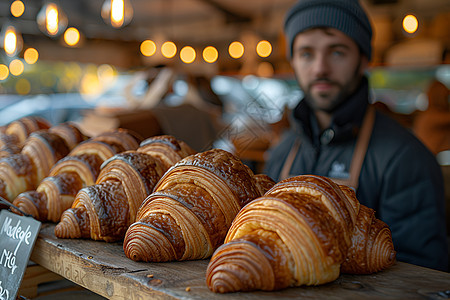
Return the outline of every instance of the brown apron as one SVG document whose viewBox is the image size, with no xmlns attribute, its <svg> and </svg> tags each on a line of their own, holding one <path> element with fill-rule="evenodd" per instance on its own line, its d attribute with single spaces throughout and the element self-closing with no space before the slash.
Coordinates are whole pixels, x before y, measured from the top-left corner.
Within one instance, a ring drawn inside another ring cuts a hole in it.
<svg viewBox="0 0 450 300">
<path fill-rule="evenodd" d="M 354 152 L 350 166 L 349 179 L 329 178 L 338 184 L 342 185 L 346 185 L 353 188 L 356 192 L 359 182 L 359 176 L 366 153 L 370 139 L 375 119 L 375 110 L 373 106 L 369 105 L 364 118 L 356 143 Z M 280 181 L 289 177 L 289 173 L 300 146 L 301 142 L 297 139 L 294 143 L 286 159 L 280 174 Z"/>
</svg>

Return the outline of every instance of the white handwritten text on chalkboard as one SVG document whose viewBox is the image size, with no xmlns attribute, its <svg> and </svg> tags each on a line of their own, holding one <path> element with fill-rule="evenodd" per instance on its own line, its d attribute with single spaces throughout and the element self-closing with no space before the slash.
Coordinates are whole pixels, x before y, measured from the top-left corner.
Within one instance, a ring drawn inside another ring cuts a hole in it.
<svg viewBox="0 0 450 300">
<path fill-rule="evenodd" d="M 20 225 L 21 221 L 22 220 L 18 220 L 15 226 L 11 225 L 12 219 L 8 217 L 6 217 L 4 222 L 2 226 L 1 233 L 5 233 L 9 237 L 14 240 L 18 241 L 16 246 L 14 252 L 4 249 L 1 255 L 0 260 L 0 264 L 6 267 L 11 270 L 11 274 L 14 274 L 15 269 L 17 268 L 16 261 L 16 257 L 17 251 L 22 243 L 25 242 L 28 246 L 30 242 L 29 239 L 31 235 L 29 224 L 25 232 Z"/>
<path fill-rule="evenodd" d="M 9 298 L 9 291 L 5 288 L 3 288 L 2 283 L 2 281 L 0 281 L 0 300 L 10 299 Z"/>
</svg>

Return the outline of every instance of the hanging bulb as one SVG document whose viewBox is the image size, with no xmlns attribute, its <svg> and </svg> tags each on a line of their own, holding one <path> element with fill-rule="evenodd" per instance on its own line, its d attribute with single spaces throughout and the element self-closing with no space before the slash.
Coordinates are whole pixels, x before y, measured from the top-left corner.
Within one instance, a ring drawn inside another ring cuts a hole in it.
<svg viewBox="0 0 450 300">
<path fill-rule="evenodd" d="M 7 55 L 11 57 L 16 56 L 22 49 L 23 44 L 23 40 L 21 35 L 14 26 L 10 25 L 6 25 L 2 30 L 1 35 L 0 33 L 1 39 L 1 46 L 4 50 Z"/>
<path fill-rule="evenodd" d="M 13 1 L 10 7 L 10 11 L 13 16 L 17 18 L 23 15 L 24 11 L 25 11 L 25 7 L 22 1 L 18 0 L 14 0 L 16 1 Z"/>
<path fill-rule="evenodd" d="M 115 28 L 120 28 L 125 26 L 130 23 L 133 17 L 133 9 L 130 0 L 106 0 L 103 4 L 101 14 L 106 24 L 110 25 Z"/>
<path fill-rule="evenodd" d="M 62 10 L 56 3 L 48 2 L 42 7 L 37 16 L 37 22 L 41 31 L 47 35 L 53 37 L 60 35 L 66 28 L 68 24 L 67 16 L 65 14 Z"/>
</svg>

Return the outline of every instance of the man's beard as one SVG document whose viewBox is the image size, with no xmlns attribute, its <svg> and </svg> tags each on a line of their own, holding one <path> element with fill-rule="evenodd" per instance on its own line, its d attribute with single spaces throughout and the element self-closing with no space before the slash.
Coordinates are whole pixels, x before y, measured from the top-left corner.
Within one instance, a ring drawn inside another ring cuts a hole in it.
<svg viewBox="0 0 450 300">
<path fill-rule="evenodd" d="M 319 78 L 310 83 L 307 88 L 303 88 L 303 86 L 301 86 L 305 94 L 305 100 L 308 104 L 313 110 L 320 110 L 330 114 L 336 111 L 356 90 L 360 83 L 363 76 L 359 73 L 361 62 L 360 60 L 357 66 L 351 79 L 343 84 L 333 81 L 327 77 Z M 325 107 L 319 107 L 315 98 L 320 97 L 322 93 L 323 97 L 328 97 L 327 92 L 319 93 L 314 97 L 311 92 L 310 93 L 312 86 L 317 83 L 327 83 L 339 87 L 339 93 L 333 98 L 328 100 L 329 104 Z"/>
</svg>

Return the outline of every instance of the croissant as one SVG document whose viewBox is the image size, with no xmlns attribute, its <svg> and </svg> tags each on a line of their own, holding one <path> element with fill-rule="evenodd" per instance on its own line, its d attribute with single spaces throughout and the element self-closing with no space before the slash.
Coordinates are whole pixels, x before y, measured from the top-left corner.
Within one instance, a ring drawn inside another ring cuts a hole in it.
<svg viewBox="0 0 450 300">
<path fill-rule="evenodd" d="M 138 143 L 122 142 L 127 133 L 121 130 L 117 132 L 117 138 L 113 139 L 115 132 L 109 132 L 104 134 L 109 138 L 105 139 L 103 134 L 80 143 L 72 149 L 68 156 L 58 161 L 52 168 L 48 176 L 43 180 L 39 184 L 35 191 L 29 190 L 20 194 L 14 199 L 13 204 L 24 212 L 43 222 L 46 221 L 59 222 L 61 215 L 66 209 L 70 208 L 78 191 L 87 186 L 93 185 L 96 181 L 99 174 L 102 163 L 114 155 L 127 150 L 133 150 L 124 147 L 134 147 Z M 58 127 L 57 131 L 69 132 L 68 137 L 70 139 L 72 129 L 69 125 L 68 127 Z"/>
<path fill-rule="evenodd" d="M 7 135 L 12 136 L 16 143 L 20 146 L 24 143 L 31 133 L 37 131 L 50 129 L 51 125 L 46 119 L 36 116 L 27 116 L 29 117 L 24 117 L 14 121 L 7 125 L 4 133 Z"/>
<path fill-rule="evenodd" d="M 0 133 L 0 148 L 8 150 L 9 149 L 17 149 L 17 150 L 13 152 L 18 153 L 19 153 L 21 149 L 21 148 L 18 137 L 15 135 L 9 135 L 5 133 Z M 9 153 L 12 154 L 14 153 Z M 7 155 L 2 155 L 5 156 Z"/>
<path fill-rule="evenodd" d="M 264 195 L 268 190 L 274 186 L 276 182 L 271 178 L 267 175 L 263 174 L 255 174 L 254 176 L 255 182 L 259 190 L 261 195 Z"/>
<path fill-rule="evenodd" d="M 115 144 L 125 149 L 138 149 L 139 145 L 142 140 L 140 136 L 133 132 L 133 131 L 121 128 L 105 132 L 104 132 L 92 138 L 94 139 L 92 140 L 101 141 L 111 145 Z"/>
<path fill-rule="evenodd" d="M 88 138 L 80 131 L 78 127 L 70 123 L 62 123 L 48 128 L 48 126 L 44 120 L 42 124 L 38 123 L 33 127 L 31 125 L 25 126 L 27 118 L 16 121 L 12 122 L 7 129 L 9 129 L 10 134 L 0 133 L 0 157 L 8 156 L 12 154 L 16 154 L 21 152 L 23 144 L 26 140 L 19 142 L 19 136 L 22 140 L 26 135 L 27 139 L 31 133 L 40 130 L 48 129 L 48 132 L 55 134 L 63 139 L 70 150 L 83 141 Z"/>
<path fill-rule="evenodd" d="M 137 209 L 147 195 L 151 193 L 154 186 L 165 170 L 159 162 L 149 155 L 135 151 L 127 151 L 114 156 L 105 163 L 95 185 L 85 187 L 79 191 L 71 208 L 65 211 L 55 229 L 55 235 L 60 238 L 89 238 L 95 240 L 103 240 L 110 242 L 122 239 L 128 226 L 134 221 Z"/>
<path fill-rule="evenodd" d="M 13 204 L 23 212 L 32 216 L 42 222 L 49 221 L 58 222 L 63 211 L 70 208 L 76 195 L 80 189 L 86 186 L 94 184 L 99 172 L 102 161 L 99 156 L 88 154 L 76 156 L 68 156 L 60 160 L 55 166 L 50 173 L 38 186 L 35 191 L 31 190 L 21 193 L 14 199 Z"/>
<path fill-rule="evenodd" d="M 142 144 L 146 145 L 145 151 L 141 148 L 136 151 L 126 151 L 113 156 L 103 164 L 95 185 L 85 187 L 79 191 L 71 208 L 65 211 L 55 229 L 55 235 L 60 238 L 88 238 L 96 240 L 103 240 L 109 242 L 122 240 L 129 225 L 134 222 L 139 207 L 144 199 L 152 192 L 155 185 L 169 167 L 166 163 L 167 158 L 185 154 L 175 139 L 165 136 L 148 138 Z M 148 154 L 144 151 L 154 152 L 150 148 L 158 149 L 158 155 Z"/>
<path fill-rule="evenodd" d="M 0 148 L 0 158 L 10 156 L 14 154 L 19 154 L 21 150 L 21 149 L 16 143 L 12 142 L 6 142 Z M 3 134 L 0 134 L 0 140 L 2 135 Z"/>
<path fill-rule="evenodd" d="M 141 143 L 138 151 L 151 155 L 157 158 L 169 168 L 179 161 L 183 158 L 196 153 L 197 152 L 184 142 L 176 139 L 175 137 L 167 135 L 160 135 L 160 136 L 148 138 Z"/>
<path fill-rule="evenodd" d="M 37 175 L 36 180 L 39 182 L 46 177 L 55 163 L 68 154 L 70 150 L 63 138 L 56 134 L 46 131 L 38 131 L 30 134 L 21 152 L 29 157 L 31 160 Z"/>
<path fill-rule="evenodd" d="M 48 130 L 49 132 L 54 133 L 63 138 L 70 150 L 74 149 L 74 148 L 82 142 L 87 140 L 89 138 L 84 134 L 82 133 L 78 127 L 74 124 L 70 122 L 66 122 L 50 127 Z"/>
<path fill-rule="evenodd" d="M 41 130 L 30 134 L 25 143 L 20 153 L 11 155 L 10 157 L 4 157 L 0 159 L 0 196 L 11 202 L 20 193 L 30 189 L 35 189 L 37 185 L 49 172 L 51 167 L 60 159 L 69 153 L 69 149 L 64 140 L 56 134 Z"/>
<path fill-rule="evenodd" d="M 341 267 L 341 273 L 354 274 L 370 274 L 384 269 L 390 266 L 394 262 L 395 254 L 392 242 L 391 232 L 387 224 L 375 217 L 375 210 L 362 205 L 361 206 L 352 239 L 352 245 L 348 250 L 346 258 Z"/>
<path fill-rule="evenodd" d="M 209 257 L 218 246 L 223 243 L 226 233 L 234 218 L 243 205 L 261 195 L 256 183 L 252 171 L 237 158 L 229 152 L 218 149 L 208 151 L 189 156 L 178 162 L 165 173 L 156 186 L 153 193 L 148 196 L 142 204 L 137 214 L 136 221 L 128 228 L 123 245 L 126 256 L 135 261 L 157 262 L 181 260 L 203 259 Z"/>
<path fill-rule="evenodd" d="M 26 155 L 20 153 L 4 157 L 0 159 L 0 196 L 6 200 L 11 201 L 20 193 L 24 191 L 34 189 L 36 186 L 36 173 L 33 168 L 30 158 Z"/>
<path fill-rule="evenodd" d="M 269 291 L 294 286 L 323 284 L 335 280 L 341 272 L 358 273 L 370 273 L 379 271 L 392 265 L 395 260 L 395 253 L 389 228 L 381 221 L 374 218 L 373 210 L 359 204 L 354 193 L 349 187 L 339 186 L 327 178 L 317 176 L 303 175 L 284 180 L 276 184 L 263 196 L 253 201 L 243 208 L 236 217 L 227 234 L 224 244 L 215 251 L 206 270 L 206 281 L 210 291 L 222 293 L 241 291 L 264 290 Z"/>
</svg>

